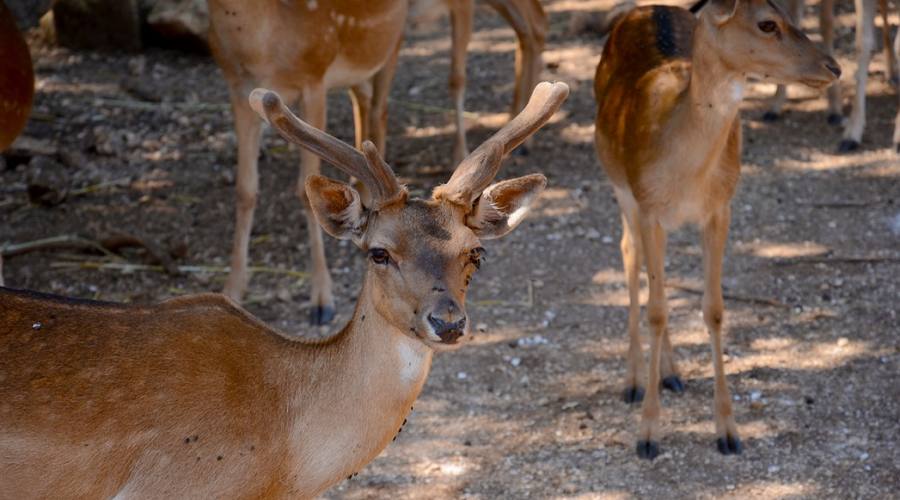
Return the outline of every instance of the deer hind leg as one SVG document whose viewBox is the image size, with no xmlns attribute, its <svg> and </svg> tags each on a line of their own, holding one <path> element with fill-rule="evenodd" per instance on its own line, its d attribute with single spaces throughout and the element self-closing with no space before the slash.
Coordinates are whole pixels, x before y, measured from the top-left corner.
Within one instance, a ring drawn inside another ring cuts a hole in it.
<svg viewBox="0 0 900 500">
<path fill-rule="evenodd" d="M 660 373 L 661 349 L 667 326 L 667 307 L 664 286 L 664 258 L 666 243 L 666 234 L 657 220 L 641 215 L 639 224 L 649 286 L 649 293 L 647 310 L 650 329 L 650 357 L 646 392 L 642 406 L 640 427 L 636 450 L 639 458 L 652 459 L 659 455 Z"/>
<path fill-rule="evenodd" d="M 309 235 L 311 280 L 310 303 L 311 301 L 310 322 L 317 325 L 328 324 L 334 317 L 335 312 L 332 291 L 332 280 L 330 276 L 325 255 L 321 228 L 317 222 L 309 204 L 305 189 L 306 178 L 320 173 L 320 158 L 304 148 L 301 151 L 301 162 L 297 190 L 297 194 L 304 207 Z M 324 131 L 326 123 L 326 91 L 322 84 L 305 88 L 302 97 L 303 119 L 314 127 Z"/>
<path fill-rule="evenodd" d="M 828 55 L 834 57 L 834 4 L 835 0 L 822 0 L 820 7 L 820 30 L 823 40 L 825 51 Z M 828 123 L 835 126 L 841 125 L 843 121 L 840 82 L 838 81 L 829 86 L 827 93 L 829 113 L 827 119 Z"/>
<path fill-rule="evenodd" d="M 844 132 L 843 138 L 839 145 L 839 152 L 850 152 L 859 148 L 865 125 L 866 86 L 868 75 L 868 69 L 872 50 L 874 23 L 874 0 L 855 0 L 857 14 L 856 19 L 856 46 L 858 61 L 856 76 L 856 93 L 850 117 Z"/>
<path fill-rule="evenodd" d="M 249 244 L 258 192 L 258 157 L 262 123 L 246 101 L 250 91 L 245 91 L 242 85 L 235 84 L 230 87 L 230 94 L 238 146 L 238 160 L 236 180 L 236 219 L 230 270 L 223 293 L 236 301 L 240 301 L 246 289 L 249 280 L 248 261 Z"/>
<path fill-rule="evenodd" d="M 456 135 L 453 152 L 453 159 L 454 165 L 459 164 L 468 154 L 464 117 L 467 51 L 471 36 L 473 21 L 473 0 L 456 0 L 450 3 L 450 13 L 452 32 L 452 53 L 449 86 L 451 97 L 454 102 L 455 113 Z"/>
<path fill-rule="evenodd" d="M 387 103 L 392 81 L 395 75 L 399 53 L 403 40 L 402 36 L 390 57 L 372 79 L 372 103 L 369 124 L 369 136 L 383 157 L 386 157 L 386 133 L 388 113 L 388 107 Z"/>
<path fill-rule="evenodd" d="M 371 109 L 373 102 L 373 85 L 372 81 L 366 81 L 352 87 L 349 92 L 352 102 L 354 119 L 355 139 L 355 146 L 358 150 L 362 150 L 362 143 L 370 138 L 372 130 L 370 127 L 371 123 Z M 371 206 L 372 195 L 364 184 L 355 178 L 351 178 L 350 183 L 359 192 L 361 200 L 365 206 Z"/>
<path fill-rule="evenodd" d="M 627 371 L 623 398 L 626 403 L 635 403 L 643 401 L 646 372 L 640 335 L 640 273 L 643 258 L 639 231 L 635 230 L 634 224 L 637 218 L 637 213 L 627 214 L 623 205 L 622 219 L 623 233 L 621 243 L 621 249 L 629 296 L 628 321 L 627 325 L 629 342 L 627 358 Z"/>
<path fill-rule="evenodd" d="M 730 210 L 726 204 L 712 216 L 702 230 L 702 239 L 705 286 L 703 298 L 703 315 L 711 341 L 714 369 L 714 415 L 718 449 L 723 454 L 741 454 L 742 444 L 738 434 L 731 406 L 731 398 L 724 372 L 722 330 L 724 314 L 724 305 L 721 286 L 722 267 L 730 217 Z"/>
<path fill-rule="evenodd" d="M 898 84 L 896 60 L 896 54 L 890 38 L 889 6 L 887 0 L 879 0 L 879 6 L 882 18 L 882 32 L 883 48 L 885 55 L 888 72 L 888 81 L 893 85 Z"/>
<path fill-rule="evenodd" d="M 898 107 L 895 119 L 895 127 L 893 137 L 893 145 L 896 152 L 900 154 L 900 85 L 897 89 L 898 99 Z M 900 56 L 900 32 L 895 36 L 894 45 L 894 57 Z M 895 72 L 900 68 L 900 61 L 895 61 Z M 896 73 L 891 77 L 897 79 L 900 83 L 900 73 Z"/>
</svg>

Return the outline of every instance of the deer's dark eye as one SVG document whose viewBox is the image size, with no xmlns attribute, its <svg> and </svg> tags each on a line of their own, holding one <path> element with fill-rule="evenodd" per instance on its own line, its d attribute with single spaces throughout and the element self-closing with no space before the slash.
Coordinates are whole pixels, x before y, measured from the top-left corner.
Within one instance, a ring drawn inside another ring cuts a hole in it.
<svg viewBox="0 0 900 500">
<path fill-rule="evenodd" d="M 369 255 L 371 259 L 374 263 L 382 265 L 387 264 L 390 260 L 390 255 L 388 251 L 384 249 L 380 248 L 373 248 L 369 250 Z"/>
<path fill-rule="evenodd" d="M 758 27 L 762 32 L 767 33 L 773 33 L 777 31 L 778 27 L 777 23 L 771 20 L 765 20 L 767 21 L 762 21 L 758 23 Z"/>
<path fill-rule="evenodd" d="M 470 250 L 469 255 L 469 259 L 470 263 L 474 265 L 476 269 L 480 269 L 482 263 L 484 259 L 484 255 L 486 254 L 486 250 L 482 246 L 474 249 Z"/>
</svg>

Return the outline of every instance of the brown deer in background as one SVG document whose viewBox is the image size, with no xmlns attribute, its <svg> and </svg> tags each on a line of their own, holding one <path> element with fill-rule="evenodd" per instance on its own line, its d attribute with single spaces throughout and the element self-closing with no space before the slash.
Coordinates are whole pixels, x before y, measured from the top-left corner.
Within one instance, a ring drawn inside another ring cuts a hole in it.
<svg viewBox="0 0 900 500">
<path fill-rule="evenodd" d="M 482 240 L 503 236 L 518 224 L 547 182 L 538 174 L 492 183 L 504 157 L 550 119 L 569 93 L 565 84 L 541 83 L 522 113 L 462 161 L 447 184 L 437 187 L 430 199 L 410 199 L 372 143 L 363 143 L 363 153 L 296 118 L 273 91 L 255 90 L 251 106 L 285 137 L 360 180 L 371 194 L 371 206 L 362 205 L 359 193 L 348 184 L 313 175 L 304 181 L 313 214 L 328 234 L 352 241 L 368 255 L 363 284 L 351 322 L 329 338 L 284 334 L 265 325 L 223 295 L 182 296 L 150 307 L 94 302 L 0 288 L 0 477 L 4 496 L 11 498 L 311 498 L 374 460 L 397 433 L 426 380 L 433 352 L 451 348 L 470 335 L 464 303 L 470 278 L 480 266 Z"/>
<path fill-rule="evenodd" d="M 696 19 L 688 10 L 665 6 L 640 7 L 623 16 L 613 27 L 596 72 L 594 87 L 597 106 L 595 139 L 598 156 L 613 186 L 623 219 L 622 253 L 630 300 L 628 315 L 629 352 L 625 394 L 626 402 L 644 401 L 636 451 L 641 458 L 654 459 L 659 452 L 660 383 L 677 392 L 683 391 L 668 334 L 664 264 L 666 234 L 688 221 L 701 228 L 705 283 L 703 315 L 711 340 L 714 369 L 714 413 L 718 450 L 724 454 L 739 454 L 742 448 L 734 419 L 723 364 L 722 330 L 724 309 L 721 286 L 721 273 L 730 217 L 730 203 L 740 175 L 741 128 L 739 109 L 748 75 L 758 75 L 773 83 L 802 83 L 819 89 L 830 85 L 841 73 L 834 59 L 820 51 L 771 0 L 712 0 Z M 641 263 L 645 263 L 649 286 L 647 313 L 651 333 L 649 367 L 645 370 L 639 332 L 639 277 Z"/>
<path fill-rule="evenodd" d="M 392 72 L 371 79 L 396 56 L 406 18 L 408 4 L 407 0 L 368 0 L 364 2 L 350 2 L 335 0 L 299 0 L 287 2 L 279 0 L 209 0 L 210 22 L 210 43 L 214 57 L 224 73 L 229 87 L 238 145 L 236 220 L 230 273 L 223 293 L 235 300 L 240 300 L 248 283 L 248 250 L 258 190 L 258 157 L 261 134 L 261 122 L 247 105 L 246 96 L 256 86 L 266 86 L 278 92 L 290 103 L 299 100 L 302 117 L 316 128 L 324 129 L 326 122 L 326 92 L 332 88 L 350 87 L 354 103 L 357 148 L 366 139 L 370 113 L 383 115 L 379 110 L 371 111 L 370 102 L 387 102 L 372 96 L 372 92 L 387 92 Z M 311 321 L 315 324 L 326 324 L 335 316 L 332 283 L 325 256 L 321 232 L 309 207 L 304 186 L 307 178 L 320 172 L 320 159 L 310 151 L 302 150 L 297 194 L 306 208 L 311 274 Z"/>
<path fill-rule="evenodd" d="M 34 93 L 34 75 L 29 49 L 16 24 L 11 11 L 7 7 L 4 2 L 0 0 L 0 151 L 6 150 L 24 128 L 30 112 Z M 0 286 L 4 284 L 2 270 L 2 254 L 0 254 Z"/>
</svg>

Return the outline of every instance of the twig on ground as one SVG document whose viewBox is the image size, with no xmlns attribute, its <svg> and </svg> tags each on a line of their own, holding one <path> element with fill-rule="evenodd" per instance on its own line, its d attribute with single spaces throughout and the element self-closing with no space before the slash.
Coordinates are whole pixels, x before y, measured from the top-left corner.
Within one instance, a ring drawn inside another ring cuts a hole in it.
<svg viewBox="0 0 900 500">
<path fill-rule="evenodd" d="M 35 251 L 45 250 L 66 249 L 78 248 L 79 249 L 92 249 L 102 253 L 109 257 L 120 259 L 121 258 L 103 246 L 100 242 L 75 235 L 60 235 L 27 242 L 15 244 L 10 243 L 5 245 L 0 248 L 0 254 L 7 258 L 28 253 Z"/>
<path fill-rule="evenodd" d="M 753 303 L 781 308 L 789 308 L 789 305 L 772 298 L 745 295 L 727 292 L 723 292 L 723 298 L 728 300 Z M 699 295 L 703 295 L 705 290 L 680 283 L 666 283 L 666 287 L 694 294 Z"/>
</svg>

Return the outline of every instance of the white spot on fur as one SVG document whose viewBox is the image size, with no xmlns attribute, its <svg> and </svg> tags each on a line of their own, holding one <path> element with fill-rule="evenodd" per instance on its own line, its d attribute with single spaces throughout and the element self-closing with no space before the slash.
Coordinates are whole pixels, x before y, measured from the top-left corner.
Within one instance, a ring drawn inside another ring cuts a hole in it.
<svg viewBox="0 0 900 500">
<path fill-rule="evenodd" d="M 397 345 L 397 352 L 400 362 L 400 377 L 402 382 L 408 384 L 412 384 L 418 381 L 423 375 L 423 371 L 427 365 L 427 347 L 418 340 L 410 338 L 403 338 Z"/>
<path fill-rule="evenodd" d="M 308 0 L 306 3 L 307 8 L 309 11 L 313 11 L 317 10 L 318 6 L 318 4 L 317 0 Z"/>
</svg>

